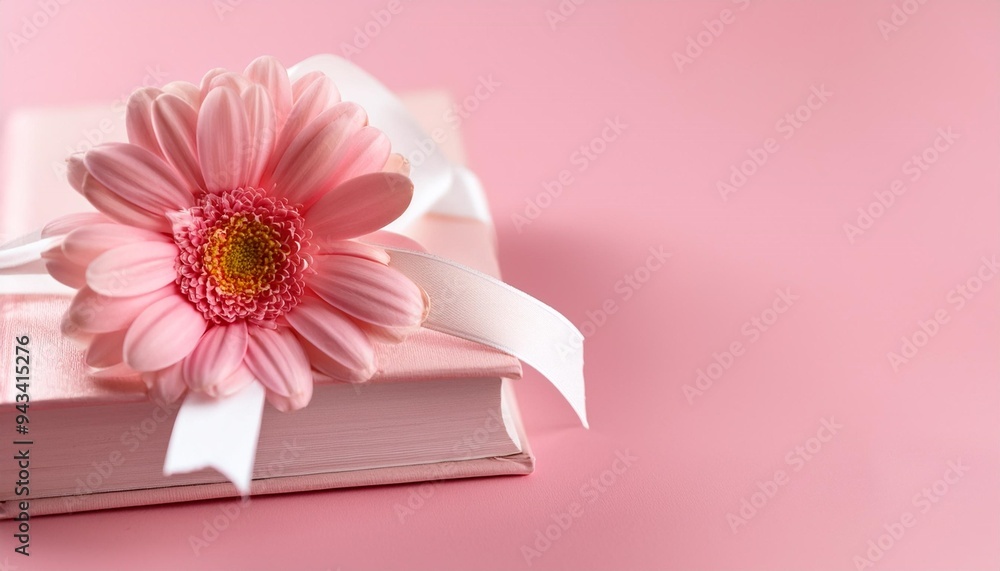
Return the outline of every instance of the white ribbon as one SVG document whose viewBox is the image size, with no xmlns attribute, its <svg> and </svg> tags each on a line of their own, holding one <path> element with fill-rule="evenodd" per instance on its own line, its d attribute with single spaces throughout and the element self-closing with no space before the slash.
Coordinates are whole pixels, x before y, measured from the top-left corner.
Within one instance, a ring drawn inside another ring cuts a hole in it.
<svg viewBox="0 0 1000 571">
<path fill-rule="evenodd" d="M 492 347 L 514 356 L 535 368 L 552 383 L 569 403 L 585 427 L 589 427 L 586 415 L 583 369 L 583 336 L 569 320 L 547 305 L 501 281 L 446 259 L 426 253 L 385 247 L 391 257 L 390 265 L 403 273 L 423 289 L 431 301 L 424 327 Z"/>
<path fill-rule="evenodd" d="M 12 274 L 36 274 L 40 272 L 45 273 L 44 265 L 41 261 L 41 254 L 61 241 L 62 237 L 51 237 L 43 238 L 40 231 L 38 231 L 2 245 L 4 255 L 0 260 L 0 272 Z"/>
<path fill-rule="evenodd" d="M 171 435 L 164 466 L 164 475 L 192 472 L 210 466 L 215 468 L 234 484 L 243 495 L 249 493 L 265 398 L 265 389 L 261 383 L 253 382 L 237 393 L 222 399 L 215 399 L 200 393 L 189 393 L 178 412 Z M 205 461 L 208 459 L 229 459 L 221 461 Z"/>
<path fill-rule="evenodd" d="M 430 311 L 424 327 L 499 349 L 531 365 L 549 380 L 568 401 L 586 428 L 585 393 L 583 371 L 583 335 L 559 312 L 511 286 L 475 270 L 430 254 L 388 247 L 392 265 L 428 292 Z M 490 222 L 485 195 L 475 175 L 463 167 L 451 164 L 395 95 L 367 73 L 345 59 L 330 55 L 319 55 L 305 60 L 288 71 L 293 80 L 311 71 L 321 71 L 334 79 L 344 99 L 358 102 L 366 109 L 371 124 L 386 132 L 396 151 L 410 159 L 415 190 L 409 209 L 387 229 L 405 234 L 410 223 L 432 211 Z M 265 397 L 265 392 L 258 382 L 227 398 L 212 399 L 190 391 L 180 408 L 173 427 L 164 466 L 164 475 L 189 472 L 211 467 L 219 471 L 246 496 L 249 492 Z M 37 273 L 41 252 L 53 243 L 50 238 L 40 241 L 20 240 L 0 249 L 0 274 Z M 0 293 L 13 290 L 32 291 L 26 276 L 11 276 L 0 279 Z M 55 283 L 50 277 L 30 276 L 33 280 L 43 279 Z"/>
</svg>

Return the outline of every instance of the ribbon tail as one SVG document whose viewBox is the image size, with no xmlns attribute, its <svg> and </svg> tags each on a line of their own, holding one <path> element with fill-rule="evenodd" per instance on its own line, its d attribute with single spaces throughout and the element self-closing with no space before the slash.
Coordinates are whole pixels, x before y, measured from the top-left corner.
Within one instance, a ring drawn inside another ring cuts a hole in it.
<svg viewBox="0 0 1000 571">
<path fill-rule="evenodd" d="M 425 290 L 430 300 L 429 315 L 422 326 L 498 349 L 516 357 L 533 367 L 550 381 L 576 412 L 583 426 L 589 428 L 586 413 L 583 367 L 583 335 L 569 320 L 544 303 L 490 276 L 443 258 L 426 253 L 386 247 L 391 257 L 390 266 L 396 268 Z"/>
<path fill-rule="evenodd" d="M 163 470 L 165 476 L 208 468 L 214 468 L 232 482 L 243 496 L 249 495 L 266 391 L 262 384 L 255 381 L 235 394 L 222 398 L 214 398 L 198 393 L 189 393 L 178 412 L 171 434 Z"/>
<path fill-rule="evenodd" d="M 0 274 L 6 275 L 25 274 L 44 274 L 46 271 L 41 257 L 43 253 L 54 245 L 58 244 L 63 239 L 62 235 L 42 238 L 38 233 L 34 233 L 0 246 Z"/>
</svg>

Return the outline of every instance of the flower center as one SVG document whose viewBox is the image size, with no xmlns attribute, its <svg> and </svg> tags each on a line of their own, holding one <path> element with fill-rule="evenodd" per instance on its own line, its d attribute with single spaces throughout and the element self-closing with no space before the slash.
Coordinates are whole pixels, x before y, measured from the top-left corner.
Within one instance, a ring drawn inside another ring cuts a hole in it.
<svg viewBox="0 0 1000 571">
<path fill-rule="evenodd" d="M 309 239 L 310 235 L 298 210 L 283 199 L 269 197 L 261 189 L 248 188 L 201 196 L 197 205 L 173 216 L 173 234 L 180 251 L 176 264 L 177 282 L 182 293 L 212 322 L 229 323 L 242 319 L 258 323 L 272 321 L 294 308 L 305 290 L 304 277 L 311 263 Z"/>
<path fill-rule="evenodd" d="M 256 294 L 267 288 L 285 257 L 281 250 L 281 244 L 267 225 L 255 219 L 244 216 L 237 216 L 218 226 L 213 230 L 204 249 L 204 265 L 207 272 L 214 278 L 220 291 L 229 295 Z"/>
</svg>

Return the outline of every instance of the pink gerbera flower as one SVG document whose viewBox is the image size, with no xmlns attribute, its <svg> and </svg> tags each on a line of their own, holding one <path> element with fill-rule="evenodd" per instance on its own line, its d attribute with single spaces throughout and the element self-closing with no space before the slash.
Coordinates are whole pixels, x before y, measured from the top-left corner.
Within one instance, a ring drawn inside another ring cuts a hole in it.
<svg viewBox="0 0 1000 571">
<path fill-rule="evenodd" d="M 390 266 L 386 250 L 354 239 L 376 232 L 404 212 L 413 196 L 406 160 L 391 154 L 387 136 L 367 124 L 366 112 L 355 103 L 342 102 L 331 79 L 315 71 L 292 83 L 285 69 L 272 57 L 256 59 L 243 73 L 211 70 L 198 86 L 183 82 L 139 90 L 127 102 L 128 143 L 105 144 L 69 159 L 69 182 L 102 213 L 60 221 L 50 232 L 69 231 L 60 245 L 45 254 L 47 268 L 56 279 L 79 289 L 64 319 L 63 330 L 88 342 L 87 364 L 100 368 L 124 365 L 140 373 L 155 396 L 172 402 L 188 389 L 218 396 L 233 394 L 256 379 L 266 387 L 269 401 L 280 410 L 300 409 L 309 402 L 316 372 L 341 381 L 364 382 L 376 372 L 372 338 L 398 341 L 419 327 L 427 312 L 427 299 L 415 284 Z"/>
</svg>

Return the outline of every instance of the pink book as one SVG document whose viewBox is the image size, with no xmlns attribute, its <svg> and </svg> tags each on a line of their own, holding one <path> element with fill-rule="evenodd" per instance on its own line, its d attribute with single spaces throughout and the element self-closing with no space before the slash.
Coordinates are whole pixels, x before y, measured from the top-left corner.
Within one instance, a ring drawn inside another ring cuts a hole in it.
<svg viewBox="0 0 1000 571">
<path fill-rule="evenodd" d="M 430 330 L 422 330 L 400 345 L 377 345 L 378 374 L 366 385 L 318 383 L 310 406 L 290 414 L 267 407 L 264 412 L 250 493 L 254 495 L 455 478 L 531 473 L 533 462 L 510 383 L 521 376 L 520 362 L 503 352 Z M 1 462 L 0 518 L 15 517 L 21 501 L 29 500 L 31 516 L 89 510 L 238 496 L 236 488 L 213 469 L 165 478 L 161 472 L 177 404 L 163 405 L 148 400 L 143 383 L 136 377 L 94 377 L 83 362 L 83 349 L 59 334 L 59 322 L 70 300 L 69 290 L 27 294 L 0 291 L 0 336 L 9 346 L 0 359 L 6 372 L 15 371 L 14 338 L 29 337 L 30 423 L 12 448 L 28 451 L 28 479 L 13 461 Z M 124 138 L 119 118 L 106 109 L 25 111 L 10 118 L 5 141 L 0 230 L 7 238 L 32 231 L 54 216 L 91 209 L 67 184 L 60 170 L 64 156 L 82 146 Z M 492 225 L 486 222 L 431 213 L 416 222 L 408 232 L 430 251 L 499 278 Z M 404 99 L 429 132 L 439 128 L 447 136 L 439 146 L 456 163 L 462 159 L 457 133 L 442 122 L 451 100 L 444 94 L 429 93 Z M 13 430 L 18 423 L 16 376 L 6 373 L 0 377 L 0 425 Z"/>
</svg>

